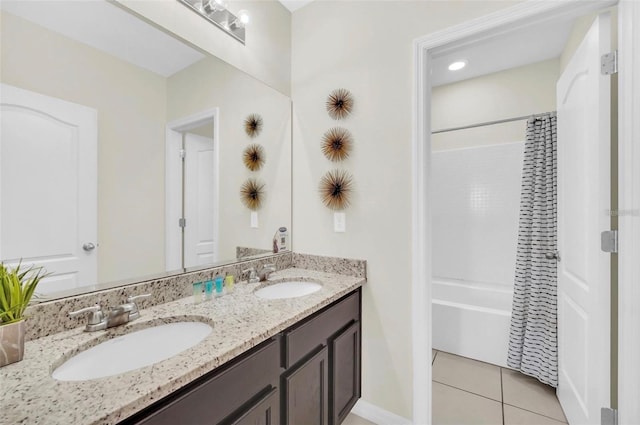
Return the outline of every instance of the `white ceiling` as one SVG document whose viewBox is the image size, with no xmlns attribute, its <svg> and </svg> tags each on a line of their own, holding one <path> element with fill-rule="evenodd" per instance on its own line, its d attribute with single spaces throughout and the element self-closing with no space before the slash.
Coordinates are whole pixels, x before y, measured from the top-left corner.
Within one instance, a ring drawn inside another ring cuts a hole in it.
<svg viewBox="0 0 640 425">
<path fill-rule="evenodd" d="M 489 38 L 442 52 L 434 53 L 432 71 L 432 86 L 438 86 L 479 76 L 555 58 L 560 56 L 568 39 L 572 26 L 572 21 L 563 21 L 536 25 L 516 30 L 505 35 Z M 450 63 L 460 60 L 468 61 L 467 66 L 461 70 L 453 72 L 447 69 Z"/>
<path fill-rule="evenodd" d="M 105 1 L 47 1 L 1 0 L 0 5 L 1 9 L 71 38 L 162 76 L 167 77 L 204 58 L 203 54 L 121 9 Z"/>
<path fill-rule="evenodd" d="M 43 1 L 1 0 L 0 8 L 66 36 L 158 74 L 167 77 L 204 58 L 203 54 L 106 1 Z M 433 55 L 432 84 L 437 86 L 554 58 L 561 54 L 570 33 L 572 22 L 564 21 L 529 27 L 514 31 L 507 37 L 493 37 L 469 44 L 465 44 Z M 291 11 L 299 9 L 314 0 L 278 0 Z M 468 60 L 468 65 L 462 70 L 453 73 L 447 69 L 449 63 L 461 59 Z"/>
<path fill-rule="evenodd" d="M 279 0 L 286 8 L 292 12 L 303 7 L 304 6 L 310 3 L 315 0 Z"/>
</svg>

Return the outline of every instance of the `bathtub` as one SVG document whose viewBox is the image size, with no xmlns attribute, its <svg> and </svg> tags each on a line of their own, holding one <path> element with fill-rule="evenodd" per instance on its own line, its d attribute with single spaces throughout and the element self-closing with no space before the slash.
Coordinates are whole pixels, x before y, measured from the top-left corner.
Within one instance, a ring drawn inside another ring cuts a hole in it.
<svg viewBox="0 0 640 425">
<path fill-rule="evenodd" d="M 433 349 L 448 352 L 505 367 L 507 357 L 512 298 L 512 289 L 504 285 L 495 285 L 464 281 L 451 281 L 434 278 L 432 289 L 433 296 L 432 301 L 433 313 L 432 317 Z"/>
</svg>

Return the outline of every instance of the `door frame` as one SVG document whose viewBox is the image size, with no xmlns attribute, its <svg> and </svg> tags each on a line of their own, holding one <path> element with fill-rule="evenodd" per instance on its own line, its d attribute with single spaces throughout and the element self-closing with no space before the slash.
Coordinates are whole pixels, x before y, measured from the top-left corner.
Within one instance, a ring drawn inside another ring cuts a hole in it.
<svg viewBox="0 0 640 425">
<path fill-rule="evenodd" d="M 640 123 L 637 119 L 640 114 L 640 36 L 640 5 L 637 1 L 620 1 L 618 17 L 619 22 L 618 47 L 620 58 L 618 80 L 618 145 L 619 212 L 618 217 L 619 240 L 618 269 L 618 368 L 618 398 L 619 423 L 640 423 L 640 389 L 638 385 L 640 381 L 640 334 L 637 329 L 640 321 L 640 262 L 636 259 L 640 258 L 640 166 Z"/>
<path fill-rule="evenodd" d="M 165 148 L 165 187 L 166 191 L 165 202 L 165 271 L 174 271 L 182 268 L 182 233 L 177 224 L 182 212 L 181 208 L 175 207 L 182 204 L 181 165 L 180 152 L 183 132 L 196 128 L 207 122 L 213 121 L 213 130 L 214 194 L 214 213 L 215 217 L 213 229 L 214 235 L 214 261 L 216 261 L 219 250 L 219 148 L 220 141 L 219 136 L 219 108 L 212 108 L 169 122 L 166 127 Z"/>
<path fill-rule="evenodd" d="M 482 17 L 415 39 L 413 43 L 413 56 L 414 60 L 412 120 L 412 321 L 413 419 L 414 424 L 431 424 L 432 374 L 431 363 L 426 360 L 430 358 L 432 345 L 431 214 L 429 206 L 431 202 L 431 87 L 427 72 L 430 68 L 432 51 L 468 39 L 475 40 L 508 32 L 511 28 L 534 25 L 560 18 L 576 17 L 618 4 L 619 8 L 618 28 L 620 65 L 619 70 L 618 124 L 619 130 L 619 207 L 622 213 L 619 218 L 619 343 L 619 370 L 625 371 L 618 376 L 618 404 L 620 423 L 640 423 L 640 388 L 636 385 L 640 380 L 640 336 L 634 324 L 640 323 L 640 309 L 633 309 L 634 305 L 640 305 L 640 263 L 634 260 L 640 257 L 640 153 L 640 122 L 632 120 L 640 114 L 640 55 L 633 52 L 640 50 L 640 29 L 634 22 L 640 22 L 640 5 L 631 0 L 584 2 L 569 1 L 547 2 L 527 1 Z"/>
</svg>

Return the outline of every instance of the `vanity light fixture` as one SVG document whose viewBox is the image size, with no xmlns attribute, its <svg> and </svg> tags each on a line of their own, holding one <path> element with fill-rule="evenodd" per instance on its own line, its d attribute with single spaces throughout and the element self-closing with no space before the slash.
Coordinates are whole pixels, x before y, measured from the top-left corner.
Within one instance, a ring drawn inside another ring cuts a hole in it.
<svg viewBox="0 0 640 425">
<path fill-rule="evenodd" d="M 223 0 L 177 0 L 240 42 L 245 45 L 245 26 L 249 23 L 250 19 L 247 10 L 240 10 L 237 16 L 232 13 L 228 10 L 227 5 Z"/>
<path fill-rule="evenodd" d="M 456 61 L 451 63 L 448 67 L 449 70 L 452 71 L 457 71 L 462 69 L 469 63 L 465 60 L 460 60 L 462 61 Z"/>
</svg>

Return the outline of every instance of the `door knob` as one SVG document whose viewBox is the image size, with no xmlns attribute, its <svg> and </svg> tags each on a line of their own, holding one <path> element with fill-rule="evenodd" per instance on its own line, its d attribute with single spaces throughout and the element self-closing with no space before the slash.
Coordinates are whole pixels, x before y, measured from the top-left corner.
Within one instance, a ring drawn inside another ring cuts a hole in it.
<svg viewBox="0 0 640 425">
<path fill-rule="evenodd" d="M 88 252 L 94 250 L 95 248 L 95 244 L 91 243 L 86 243 L 83 245 L 83 249 Z"/>
</svg>

